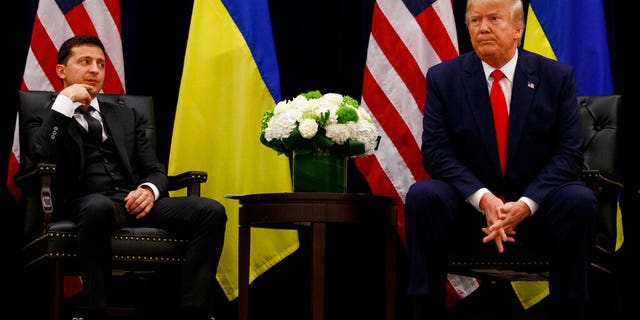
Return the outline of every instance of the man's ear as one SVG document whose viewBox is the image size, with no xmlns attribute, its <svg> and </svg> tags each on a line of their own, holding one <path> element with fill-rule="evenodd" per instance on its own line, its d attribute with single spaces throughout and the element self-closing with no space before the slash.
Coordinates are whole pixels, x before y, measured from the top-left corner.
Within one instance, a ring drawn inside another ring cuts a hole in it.
<svg viewBox="0 0 640 320">
<path fill-rule="evenodd" d="M 514 32 L 514 35 L 516 39 L 522 40 L 522 38 L 524 30 L 523 28 L 516 28 Z"/>
<path fill-rule="evenodd" d="M 65 79 L 66 77 L 65 71 L 66 67 L 65 65 L 61 64 L 57 64 L 56 67 L 56 72 L 57 76 L 61 79 Z"/>
</svg>

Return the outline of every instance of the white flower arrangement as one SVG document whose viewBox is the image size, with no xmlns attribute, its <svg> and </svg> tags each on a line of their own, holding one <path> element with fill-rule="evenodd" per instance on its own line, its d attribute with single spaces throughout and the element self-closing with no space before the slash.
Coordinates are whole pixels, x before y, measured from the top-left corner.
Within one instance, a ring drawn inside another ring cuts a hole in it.
<svg viewBox="0 0 640 320">
<path fill-rule="evenodd" d="M 326 152 L 347 157 L 364 156 L 373 154 L 377 149 L 380 139 L 377 129 L 370 115 L 351 97 L 335 93 L 321 94 L 319 90 L 297 95 L 294 99 L 280 101 L 273 109 L 265 112 L 262 119 L 262 126 L 260 139 L 263 144 L 282 154 L 291 155 L 294 151 L 298 154 L 321 153 Z"/>
</svg>

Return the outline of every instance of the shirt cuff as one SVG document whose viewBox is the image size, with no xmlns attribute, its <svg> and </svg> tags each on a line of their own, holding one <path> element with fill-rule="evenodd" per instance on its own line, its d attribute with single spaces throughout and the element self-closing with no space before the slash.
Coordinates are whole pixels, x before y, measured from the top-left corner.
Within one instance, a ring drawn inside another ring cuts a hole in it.
<svg viewBox="0 0 640 320">
<path fill-rule="evenodd" d="M 70 118 L 73 117 L 74 112 L 77 106 L 81 104 L 75 103 L 69 98 L 59 93 L 53 104 L 51 109 L 60 113 Z"/>
<path fill-rule="evenodd" d="M 536 202 L 529 198 L 524 196 L 520 198 L 519 201 L 523 201 L 529 208 L 531 213 L 531 216 L 538 210 L 539 206 Z"/>
<path fill-rule="evenodd" d="M 154 203 L 159 197 L 159 191 L 155 185 L 149 182 L 145 182 L 140 185 L 140 187 L 142 186 L 146 186 L 150 188 L 152 191 L 154 195 Z"/>
<path fill-rule="evenodd" d="M 482 188 L 470 195 L 466 200 L 469 203 L 479 212 L 483 214 L 484 214 L 480 207 L 480 201 L 483 195 L 486 193 L 491 192 L 486 188 Z"/>
</svg>

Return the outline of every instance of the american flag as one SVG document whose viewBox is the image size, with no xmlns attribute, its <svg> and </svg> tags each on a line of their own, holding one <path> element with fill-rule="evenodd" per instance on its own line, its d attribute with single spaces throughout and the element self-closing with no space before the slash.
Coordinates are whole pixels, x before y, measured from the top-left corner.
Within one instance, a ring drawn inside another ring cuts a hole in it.
<svg viewBox="0 0 640 320">
<path fill-rule="evenodd" d="M 368 110 L 378 125 L 382 137 L 378 150 L 374 156 L 356 158 L 355 163 L 366 179 L 373 193 L 395 197 L 399 202 L 398 229 L 401 240 L 406 241 L 404 230 L 404 199 L 409 188 L 415 181 L 429 178 L 421 163 L 422 159 L 420 148 L 421 142 L 423 110 L 426 98 L 426 73 L 429 67 L 458 55 L 458 44 L 455 22 L 451 0 L 376 0 L 374 8 L 363 81 L 361 106 Z M 474 278 L 449 275 L 447 305 L 451 306 L 474 291 L 480 283 Z"/>
<path fill-rule="evenodd" d="M 75 35 L 88 34 L 98 36 L 104 44 L 107 56 L 107 63 L 105 81 L 103 87 L 104 93 L 125 94 L 124 65 L 122 50 L 120 12 L 120 0 L 40 0 L 35 18 L 21 86 L 21 90 L 50 90 L 59 91 L 63 88 L 61 81 L 56 74 L 57 56 L 57 50 L 65 40 Z M 7 185 L 16 201 L 20 201 L 20 191 L 14 182 L 14 176 L 19 171 L 20 157 L 19 124 L 17 115 L 13 143 L 8 166 Z M 81 291 L 82 287 L 78 277 L 65 277 L 65 296 L 71 296 Z"/>
</svg>

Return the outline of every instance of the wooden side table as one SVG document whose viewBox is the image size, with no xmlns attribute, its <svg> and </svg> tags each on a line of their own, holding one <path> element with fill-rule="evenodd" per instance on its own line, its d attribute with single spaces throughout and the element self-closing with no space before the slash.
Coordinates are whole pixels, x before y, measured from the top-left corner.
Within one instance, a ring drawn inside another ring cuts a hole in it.
<svg viewBox="0 0 640 320">
<path fill-rule="evenodd" d="M 278 193 L 235 195 L 227 196 L 240 201 L 239 221 L 239 320 L 248 320 L 249 293 L 250 227 L 289 229 L 311 227 L 312 239 L 311 310 L 313 320 L 324 320 L 324 287 L 326 223 L 337 223 L 368 224 L 386 226 L 385 264 L 386 272 L 386 320 L 395 320 L 396 284 L 396 246 L 395 237 L 397 221 L 396 199 L 390 197 L 362 194 L 293 192 L 295 193 Z"/>
</svg>

